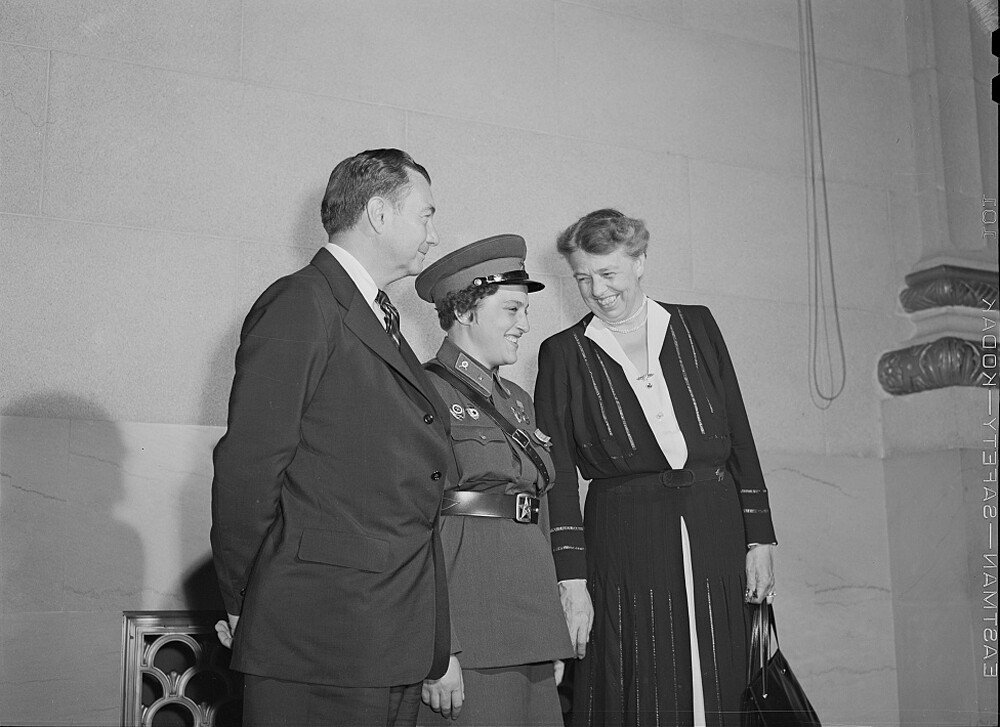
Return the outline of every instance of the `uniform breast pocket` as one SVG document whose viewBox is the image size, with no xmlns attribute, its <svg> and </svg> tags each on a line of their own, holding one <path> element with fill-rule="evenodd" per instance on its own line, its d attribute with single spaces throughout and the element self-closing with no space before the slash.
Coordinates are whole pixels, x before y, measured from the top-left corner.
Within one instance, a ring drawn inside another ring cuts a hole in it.
<svg viewBox="0 0 1000 727">
<path fill-rule="evenodd" d="M 516 475 L 520 468 L 519 461 L 515 459 L 509 443 L 503 432 L 496 426 L 457 424 L 453 422 L 451 428 L 451 439 L 463 480 L 494 479 L 506 479 Z"/>
<path fill-rule="evenodd" d="M 499 442 L 506 443 L 506 438 L 502 431 L 496 426 L 464 425 L 453 423 L 451 427 L 451 437 L 457 443 L 475 443 L 481 446 L 488 446 L 489 444 Z"/>
</svg>

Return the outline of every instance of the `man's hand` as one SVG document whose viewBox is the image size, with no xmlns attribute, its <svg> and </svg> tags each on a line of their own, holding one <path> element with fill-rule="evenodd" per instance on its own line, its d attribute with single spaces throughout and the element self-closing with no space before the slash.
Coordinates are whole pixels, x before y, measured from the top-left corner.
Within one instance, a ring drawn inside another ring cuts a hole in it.
<svg viewBox="0 0 1000 727">
<path fill-rule="evenodd" d="M 460 714 L 464 700 L 464 686 L 460 664 L 457 657 L 452 654 L 446 674 L 437 680 L 425 679 L 422 686 L 421 695 L 422 700 L 434 711 L 440 713 L 442 717 L 458 718 Z"/>
<path fill-rule="evenodd" d="M 554 668 L 554 673 L 555 683 L 557 687 L 560 685 L 563 679 L 565 670 L 565 665 L 564 661 L 560 660 L 556 660 L 553 662 Z"/>
<path fill-rule="evenodd" d="M 228 618 L 228 622 L 224 620 L 220 620 L 214 625 L 220 642 L 227 648 L 231 648 L 232 644 L 232 640 L 236 630 L 237 624 L 239 620 L 239 616 L 231 614 L 227 614 Z"/>
<path fill-rule="evenodd" d="M 584 579 L 572 579 L 558 582 L 559 594 L 571 640 L 578 659 L 584 657 L 586 653 L 586 648 L 593 621 L 594 613 L 592 603 Z"/>
</svg>

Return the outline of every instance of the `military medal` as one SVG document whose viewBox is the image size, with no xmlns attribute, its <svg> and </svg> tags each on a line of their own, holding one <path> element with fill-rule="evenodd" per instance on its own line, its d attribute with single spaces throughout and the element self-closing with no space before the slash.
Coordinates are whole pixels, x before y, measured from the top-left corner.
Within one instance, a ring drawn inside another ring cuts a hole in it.
<svg viewBox="0 0 1000 727">
<path fill-rule="evenodd" d="M 465 418 L 465 411 L 461 405 L 456 403 L 456 404 L 451 405 L 450 410 L 452 415 L 456 420 L 460 421 Z"/>
<path fill-rule="evenodd" d="M 518 399 L 512 407 L 512 412 L 515 418 L 518 423 L 527 423 L 529 419 L 525 410 L 524 404 Z"/>
</svg>

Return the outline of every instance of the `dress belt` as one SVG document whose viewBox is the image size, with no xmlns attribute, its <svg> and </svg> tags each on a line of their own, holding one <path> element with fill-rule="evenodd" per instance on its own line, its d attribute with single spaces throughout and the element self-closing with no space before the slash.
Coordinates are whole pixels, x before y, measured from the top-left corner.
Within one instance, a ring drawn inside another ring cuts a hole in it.
<svg viewBox="0 0 1000 727">
<path fill-rule="evenodd" d="M 608 478 L 599 478 L 592 481 L 590 487 L 602 490 L 626 491 L 633 487 L 647 487 L 651 486 L 673 488 L 681 488 L 688 487 L 698 482 L 713 481 L 723 481 L 727 473 L 724 464 L 711 467 L 694 469 L 666 470 L 656 473 L 625 475 Z"/>
<path fill-rule="evenodd" d="M 520 523 L 538 523 L 540 499 L 524 493 L 508 495 L 468 491 L 451 490 L 444 493 L 440 514 L 447 516 L 457 515 L 502 518 L 511 519 Z"/>
</svg>

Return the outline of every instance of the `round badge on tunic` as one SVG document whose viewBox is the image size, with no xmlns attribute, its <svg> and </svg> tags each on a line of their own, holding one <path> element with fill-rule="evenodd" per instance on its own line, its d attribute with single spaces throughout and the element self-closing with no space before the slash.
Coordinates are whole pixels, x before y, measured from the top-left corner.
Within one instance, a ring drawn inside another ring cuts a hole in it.
<svg viewBox="0 0 1000 727">
<path fill-rule="evenodd" d="M 460 421 L 464 419 L 465 415 L 465 411 L 462 406 L 456 403 L 451 406 L 450 410 L 452 415 L 455 419 Z"/>
<path fill-rule="evenodd" d="M 473 407 L 468 407 L 466 411 L 472 419 L 479 420 L 480 415 L 477 409 Z"/>
</svg>

